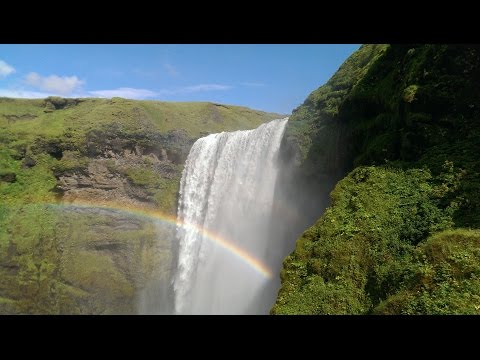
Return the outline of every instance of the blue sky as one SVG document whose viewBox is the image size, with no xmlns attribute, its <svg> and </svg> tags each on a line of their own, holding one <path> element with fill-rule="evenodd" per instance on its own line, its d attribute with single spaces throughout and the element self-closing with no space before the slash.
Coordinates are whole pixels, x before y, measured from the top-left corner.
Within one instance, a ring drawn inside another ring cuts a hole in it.
<svg viewBox="0 0 480 360">
<path fill-rule="evenodd" d="M 360 45 L 280 45 L 205 45 L 201 44 L 191 45 L 37 45 L 0 45 L 0 96 L 34 98 L 56 95 L 66 97 L 107 97 L 118 96 L 126 98 L 169 101 L 206 101 L 245 106 L 256 109 L 287 114 L 303 102 L 310 92 L 326 82 L 342 63 Z"/>
</svg>

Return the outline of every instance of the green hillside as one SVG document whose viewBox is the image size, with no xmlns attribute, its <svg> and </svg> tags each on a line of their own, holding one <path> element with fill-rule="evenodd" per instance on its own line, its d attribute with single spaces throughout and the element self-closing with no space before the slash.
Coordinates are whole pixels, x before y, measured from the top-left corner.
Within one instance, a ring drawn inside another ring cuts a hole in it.
<svg viewBox="0 0 480 360">
<path fill-rule="evenodd" d="M 478 262 L 478 230 L 469 230 L 480 228 L 480 161 L 478 157 L 480 150 L 480 48 L 476 46 L 444 45 L 364 45 L 346 61 L 328 83 L 312 93 L 291 117 L 285 140 L 285 155 L 297 160 L 297 176 L 304 179 L 312 187 L 321 185 L 321 178 L 333 177 L 344 178 L 337 183 L 331 195 L 332 203 L 322 216 L 298 239 L 295 251 L 285 260 L 281 276 L 282 285 L 272 314 L 480 314 L 480 288 Z"/>
</svg>

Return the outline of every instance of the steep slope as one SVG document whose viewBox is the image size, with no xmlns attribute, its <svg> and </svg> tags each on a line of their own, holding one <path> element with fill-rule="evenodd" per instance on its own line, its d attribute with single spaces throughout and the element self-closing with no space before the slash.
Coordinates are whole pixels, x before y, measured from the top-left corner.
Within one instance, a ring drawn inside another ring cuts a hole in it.
<svg viewBox="0 0 480 360">
<path fill-rule="evenodd" d="M 264 122 L 282 116 L 235 106 L 206 103 L 169 103 L 154 101 L 136 101 L 118 98 L 108 99 L 74 99 L 50 98 L 39 100 L 28 100 L 0 98 L 0 313 L 84 313 L 91 314 L 149 312 L 160 307 L 167 313 L 172 301 L 160 290 L 170 286 L 170 272 L 175 255 L 174 228 L 170 219 L 175 215 L 179 182 L 184 162 L 191 146 L 198 137 L 214 132 L 254 128 Z"/>
<path fill-rule="evenodd" d="M 462 227 L 479 228 L 480 149 L 479 131 L 480 83 L 480 50 L 477 46 L 430 45 L 393 45 L 389 46 L 364 46 L 343 65 L 328 84 L 311 94 L 304 104 L 293 113 L 285 141 L 285 159 L 296 159 L 295 173 L 310 180 L 311 187 L 329 188 L 320 177 L 342 177 L 346 171 L 354 170 L 336 186 L 331 195 L 332 203 L 321 218 L 299 238 L 295 251 L 285 260 L 282 275 L 282 287 L 271 313 L 278 314 L 301 313 L 311 314 L 412 313 L 479 313 L 480 286 L 478 269 L 473 265 L 478 259 L 478 232 L 465 230 L 446 230 Z M 347 75 L 346 88 L 335 88 L 331 84 L 343 75 Z M 324 200 L 317 196 L 305 213 L 312 219 L 312 208 Z M 351 65 L 358 70 L 344 72 Z"/>
<path fill-rule="evenodd" d="M 281 210 L 275 218 L 283 219 L 273 226 L 279 236 L 291 239 L 297 237 L 320 216 L 329 201 L 328 195 L 337 181 L 341 179 L 351 167 L 349 159 L 348 130 L 344 121 L 339 120 L 339 109 L 352 90 L 365 75 L 370 67 L 387 50 L 387 45 L 364 45 L 344 62 L 328 82 L 308 96 L 303 105 L 294 110 L 289 119 L 280 151 L 280 159 L 282 163 L 282 171 L 279 177 L 276 194 L 277 208 L 282 209 L 289 208 L 288 214 Z"/>
</svg>

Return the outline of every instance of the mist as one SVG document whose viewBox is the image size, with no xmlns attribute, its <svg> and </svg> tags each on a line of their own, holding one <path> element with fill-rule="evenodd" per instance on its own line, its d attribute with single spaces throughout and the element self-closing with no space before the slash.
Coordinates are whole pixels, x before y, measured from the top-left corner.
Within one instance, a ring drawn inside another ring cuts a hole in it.
<svg viewBox="0 0 480 360">
<path fill-rule="evenodd" d="M 138 297 L 138 313 L 143 314 L 268 314 L 274 303 L 280 286 L 280 274 L 284 260 L 294 249 L 296 240 L 321 214 L 329 202 L 329 194 L 338 176 L 322 176 L 309 178 L 302 175 L 284 137 L 288 117 L 266 123 L 253 130 L 217 133 L 200 138 L 193 144 L 185 164 L 180 185 L 176 235 L 171 237 L 173 256 L 170 278 L 155 279 L 146 284 Z"/>
</svg>

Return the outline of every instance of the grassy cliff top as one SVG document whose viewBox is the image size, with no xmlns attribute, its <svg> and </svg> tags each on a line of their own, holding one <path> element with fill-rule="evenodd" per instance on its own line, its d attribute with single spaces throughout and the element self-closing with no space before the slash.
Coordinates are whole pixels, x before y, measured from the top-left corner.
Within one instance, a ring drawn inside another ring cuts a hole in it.
<svg viewBox="0 0 480 360">
<path fill-rule="evenodd" d="M 163 133 L 172 130 L 185 130 L 190 137 L 198 137 L 205 133 L 226 131 L 254 128 L 266 121 L 281 117 L 282 115 L 254 110 L 244 107 L 203 102 L 177 102 L 143 101 L 119 98 L 105 99 L 86 98 L 82 99 L 67 99 L 54 97 L 43 99 L 22 99 L 0 98 L 0 128 L 3 134 L 7 130 L 12 133 L 29 137 L 34 137 L 40 135 L 47 137 L 55 137 L 60 136 L 67 130 L 73 134 L 80 134 L 105 125 L 115 123 L 121 126 L 125 132 L 136 132 L 143 128 Z"/>
</svg>

